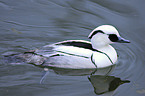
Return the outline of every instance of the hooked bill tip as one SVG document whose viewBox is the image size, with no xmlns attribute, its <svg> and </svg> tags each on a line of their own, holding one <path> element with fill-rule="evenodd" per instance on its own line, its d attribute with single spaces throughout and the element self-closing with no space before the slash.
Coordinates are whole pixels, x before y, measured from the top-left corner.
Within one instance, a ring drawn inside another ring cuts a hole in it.
<svg viewBox="0 0 145 96">
<path fill-rule="evenodd" d="M 120 43 L 130 43 L 130 41 L 121 37 L 118 39 L 119 44 Z"/>
</svg>

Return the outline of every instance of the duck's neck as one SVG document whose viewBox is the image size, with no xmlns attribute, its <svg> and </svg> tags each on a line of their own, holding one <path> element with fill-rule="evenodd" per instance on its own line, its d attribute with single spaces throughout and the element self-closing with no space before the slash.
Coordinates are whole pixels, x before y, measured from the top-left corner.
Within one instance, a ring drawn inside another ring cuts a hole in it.
<svg viewBox="0 0 145 96">
<path fill-rule="evenodd" d="M 103 52 L 107 53 L 106 52 L 108 53 L 108 52 L 112 50 L 112 46 L 108 44 L 106 45 L 101 45 L 103 46 L 99 45 L 95 44 L 96 45 L 92 45 L 93 49 Z M 113 49 L 114 49 L 114 48 L 113 47 Z"/>
<path fill-rule="evenodd" d="M 107 38 L 106 40 L 106 34 L 105 36 L 101 34 L 100 34 L 93 36 L 93 38 L 91 40 L 92 48 L 100 51 L 104 51 L 102 52 L 106 51 L 106 49 L 110 48 L 111 45 L 110 44 L 109 46 L 110 42 Z"/>
</svg>

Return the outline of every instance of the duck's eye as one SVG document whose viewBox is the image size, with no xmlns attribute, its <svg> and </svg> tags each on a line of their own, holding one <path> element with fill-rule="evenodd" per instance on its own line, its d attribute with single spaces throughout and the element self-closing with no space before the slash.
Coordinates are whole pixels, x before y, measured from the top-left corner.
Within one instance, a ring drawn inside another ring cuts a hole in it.
<svg viewBox="0 0 145 96">
<path fill-rule="evenodd" d="M 119 41 L 118 40 L 118 38 L 116 34 L 109 34 L 109 39 L 113 42 Z"/>
</svg>

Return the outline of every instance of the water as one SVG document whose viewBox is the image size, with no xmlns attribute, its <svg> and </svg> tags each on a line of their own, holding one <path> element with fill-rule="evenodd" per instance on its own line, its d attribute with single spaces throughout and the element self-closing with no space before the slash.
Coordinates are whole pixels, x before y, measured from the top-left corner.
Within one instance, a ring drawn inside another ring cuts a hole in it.
<svg viewBox="0 0 145 96">
<path fill-rule="evenodd" d="M 129 80 L 131 83 L 126 83 L 119 86 L 115 91 L 103 94 L 102 96 L 114 95 L 113 96 L 145 96 L 145 82 L 144 84 L 145 75 L 144 71 L 145 67 L 144 61 L 145 53 L 145 44 L 144 33 L 145 29 L 144 27 L 145 23 L 144 19 L 145 19 L 144 7 L 145 2 L 141 0 L 139 1 L 132 0 L 130 1 L 123 0 L 119 1 L 113 0 L 68 0 L 62 0 L 64 1 L 56 0 L 1 0 L 0 3 L 0 53 L 2 54 L 6 52 L 22 52 L 28 50 L 39 48 L 42 46 L 64 40 L 71 39 L 81 39 L 88 40 L 87 37 L 91 30 L 92 30 L 97 26 L 104 24 L 110 24 L 116 26 L 120 33 L 122 37 L 130 40 L 132 42 L 129 44 L 117 44 L 113 45 L 117 51 L 119 55 L 119 59 L 117 65 L 113 71 L 112 71 L 111 75 L 121 79 L 122 80 Z M 63 74 L 59 75 L 51 70 L 44 80 L 42 84 L 39 84 L 43 73 L 43 69 L 29 64 L 13 64 L 5 63 L 5 62 L 1 55 L 0 72 L 0 96 L 27 96 L 25 95 L 37 96 L 96 96 L 94 89 L 92 85 L 88 79 L 88 75 L 74 76 L 62 75 L 68 72 L 58 70 Z M 77 74 L 77 72 L 74 73 Z"/>
</svg>

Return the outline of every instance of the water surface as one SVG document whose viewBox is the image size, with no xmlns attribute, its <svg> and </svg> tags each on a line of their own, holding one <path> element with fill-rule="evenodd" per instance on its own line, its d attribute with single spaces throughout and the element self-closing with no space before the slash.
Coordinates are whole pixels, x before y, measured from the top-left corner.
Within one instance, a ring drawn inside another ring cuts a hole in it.
<svg viewBox="0 0 145 96">
<path fill-rule="evenodd" d="M 114 96 L 145 96 L 145 71 L 144 73 L 145 65 L 144 61 L 145 55 L 145 38 L 144 40 L 145 32 L 145 14 L 144 10 L 145 6 L 145 2 L 142 0 L 138 1 L 132 0 L 122 0 L 120 1 L 110 0 L 62 0 L 64 1 L 56 0 L 1 0 L 0 2 L 0 53 L 2 54 L 6 52 L 25 52 L 23 51 L 39 48 L 47 44 L 49 44 L 64 40 L 73 39 L 78 39 L 89 40 L 87 37 L 90 32 L 96 27 L 103 24 L 110 24 L 115 26 L 119 31 L 121 36 L 131 41 L 131 44 L 117 44 L 113 45 L 118 52 L 119 58 L 117 65 L 113 71 L 112 71 L 111 75 L 122 79 L 123 80 L 129 80 L 131 83 L 126 83 L 119 86 L 116 90 L 111 93 L 102 94 L 102 96 L 107 96 L 111 94 Z M 96 96 L 94 89 L 88 79 L 88 75 L 79 76 L 75 76 L 59 75 L 52 71 L 51 70 L 49 74 L 44 80 L 43 84 L 39 84 L 39 82 L 43 73 L 43 69 L 29 64 L 18 64 L 18 65 L 6 63 L 1 55 L 0 72 L 0 94 L 3 96 L 27 96 L 25 95 L 37 96 Z"/>
</svg>

